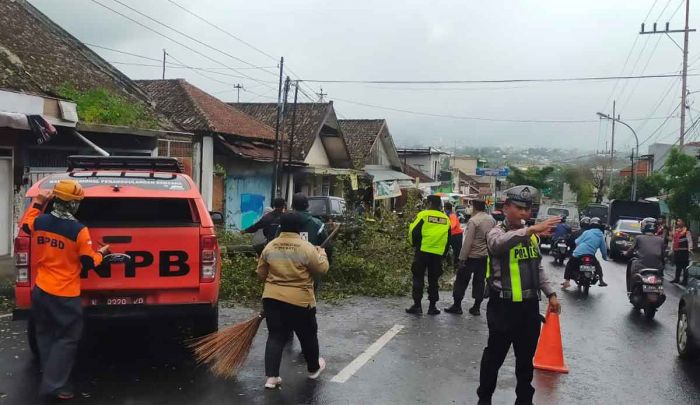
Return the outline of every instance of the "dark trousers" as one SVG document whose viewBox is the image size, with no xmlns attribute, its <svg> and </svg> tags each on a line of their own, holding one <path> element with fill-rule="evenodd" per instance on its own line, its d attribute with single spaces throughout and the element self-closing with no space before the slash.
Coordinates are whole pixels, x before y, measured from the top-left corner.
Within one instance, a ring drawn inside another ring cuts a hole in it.
<svg viewBox="0 0 700 405">
<path fill-rule="evenodd" d="M 463 234 L 459 234 L 457 235 L 450 235 L 448 240 L 452 251 L 453 266 L 456 268 L 459 263 L 459 256 L 461 251 L 463 240 Z"/>
<path fill-rule="evenodd" d="M 676 269 L 674 280 L 678 281 L 681 280 L 682 275 L 682 284 L 687 284 L 687 268 L 689 265 L 689 250 L 677 250 L 673 252 L 674 258 L 674 262 Z"/>
<path fill-rule="evenodd" d="M 442 256 L 424 252 L 416 251 L 412 265 L 413 285 L 412 295 L 415 303 L 419 304 L 422 300 L 425 283 L 424 279 L 427 271 L 428 281 L 428 298 L 431 303 L 437 302 L 439 299 L 438 289 L 439 290 L 438 282 L 442 272 Z"/>
<path fill-rule="evenodd" d="M 83 324 L 83 317 L 80 297 L 61 297 L 46 293 L 37 286 L 32 291 L 32 310 L 31 314 L 34 324 L 41 368 L 43 372 L 39 394 L 44 395 L 52 395 L 63 389 L 69 389 L 70 376 L 74 365 L 78 346 L 82 334 Z"/>
<path fill-rule="evenodd" d="M 472 297 L 475 301 L 474 306 L 479 307 L 484 297 L 485 278 L 487 269 L 487 257 L 482 258 L 469 258 L 458 268 L 453 289 L 453 297 L 455 305 L 460 305 L 465 295 L 466 290 L 473 275 L 472 293 Z"/>
<path fill-rule="evenodd" d="M 512 343 L 516 360 L 515 374 L 517 379 L 516 392 L 517 399 L 515 404 L 531 404 L 535 390 L 531 384 L 533 376 L 533 359 L 540 333 L 540 325 L 539 302 L 535 299 L 516 303 L 495 297 L 489 299 L 487 306 L 487 321 L 489 329 L 488 345 L 483 352 L 480 371 L 480 384 L 477 392 L 479 399 L 486 402 L 490 400 L 496 388 L 498 374 Z"/>
<path fill-rule="evenodd" d="M 582 262 L 580 257 L 571 256 L 566 265 L 564 277 L 566 280 L 570 280 L 574 278 L 575 272 L 579 269 Z M 600 280 L 603 280 L 603 274 L 602 267 L 600 263 L 596 257 L 593 257 L 593 263 L 596 269 L 596 273 L 598 274 Z"/>
<path fill-rule="evenodd" d="M 263 298 L 263 306 L 268 332 L 265 354 L 265 371 L 267 377 L 278 377 L 279 373 L 283 350 L 292 332 L 296 334 L 300 342 L 309 372 L 316 372 L 319 368 L 319 346 L 317 333 L 316 308 L 305 308 L 268 298 Z"/>
</svg>

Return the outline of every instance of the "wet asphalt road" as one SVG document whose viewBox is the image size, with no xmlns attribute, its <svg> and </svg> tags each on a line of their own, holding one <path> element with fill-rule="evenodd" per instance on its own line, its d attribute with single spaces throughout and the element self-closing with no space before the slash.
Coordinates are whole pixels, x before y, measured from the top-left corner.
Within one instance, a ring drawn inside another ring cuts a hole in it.
<svg viewBox="0 0 700 405">
<path fill-rule="evenodd" d="M 283 388 L 274 392 L 262 389 L 265 330 L 263 325 L 252 350 L 248 364 L 235 381 L 220 380 L 194 364 L 183 344 L 178 325 L 158 323 L 127 325 L 94 325 L 88 329 L 76 370 L 77 396 L 75 404 L 390 404 L 475 404 L 478 382 L 479 362 L 487 335 L 485 310 L 480 317 L 448 315 L 413 317 L 402 312 L 409 302 L 406 298 L 377 299 L 356 298 L 337 305 L 319 304 L 319 323 L 321 350 L 328 362 L 328 368 L 319 381 L 308 381 L 298 343 L 286 350 L 282 366 Z M 651 323 L 632 311 L 624 292 L 624 265 L 604 262 L 608 288 L 593 287 L 586 299 L 573 289 L 560 293 L 563 309 L 561 320 L 565 357 L 571 371 L 566 375 L 536 371 L 534 384 L 537 390 L 534 402 L 542 404 L 604 404 L 640 402 L 659 404 L 700 404 L 700 361 L 684 362 L 677 358 L 675 347 L 675 321 L 680 288 L 666 282 L 668 300 Z M 0 321 L 0 404 L 37 404 L 38 373 L 24 341 L 24 322 Z M 345 383 L 331 382 L 331 378 L 397 323 L 405 327 Z M 514 401 L 514 359 L 511 352 L 502 369 L 493 404 L 508 404 Z M 221 325 L 227 325 L 249 317 L 254 311 L 244 308 L 230 308 L 221 310 Z M 545 260 L 551 279 L 558 284 L 564 269 L 552 266 L 548 256 Z M 449 305 L 450 293 L 443 292 L 442 306 Z"/>
</svg>

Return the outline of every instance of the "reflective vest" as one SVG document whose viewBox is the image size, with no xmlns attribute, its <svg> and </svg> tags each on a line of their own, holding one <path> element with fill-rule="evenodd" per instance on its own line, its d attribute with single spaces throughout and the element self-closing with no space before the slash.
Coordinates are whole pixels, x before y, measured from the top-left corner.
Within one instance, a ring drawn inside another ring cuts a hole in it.
<svg viewBox="0 0 700 405">
<path fill-rule="evenodd" d="M 540 256 L 539 245 L 540 241 L 538 236 L 533 234 L 530 238 L 530 243 L 524 245 L 520 243 L 509 250 L 508 255 L 503 257 L 493 258 L 493 260 L 500 260 L 500 264 L 501 272 L 500 276 L 501 290 L 504 294 L 504 298 L 512 299 L 513 302 L 522 302 L 524 298 L 531 298 L 538 297 L 539 285 L 539 262 Z M 486 278 L 489 286 L 491 282 L 490 277 L 492 273 L 492 258 L 490 254 L 487 259 L 487 269 Z"/>
<path fill-rule="evenodd" d="M 462 234 L 462 230 L 461 225 L 457 216 L 454 212 L 451 212 L 449 216 L 451 228 L 450 229 L 450 235 L 454 236 Z"/>
<path fill-rule="evenodd" d="M 413 244 L 419 242 L 413 239 L 414 230 L 420 226 L 420 251 L 440 255 L 444 255 L 448 241 L 448 237 L 450 229 L 450 221 L 446 214 L 440 211 L 432 210 L 425 210 L 418 213 L 417 217 L 409 227 L 409 241 Z"/>
</svg>

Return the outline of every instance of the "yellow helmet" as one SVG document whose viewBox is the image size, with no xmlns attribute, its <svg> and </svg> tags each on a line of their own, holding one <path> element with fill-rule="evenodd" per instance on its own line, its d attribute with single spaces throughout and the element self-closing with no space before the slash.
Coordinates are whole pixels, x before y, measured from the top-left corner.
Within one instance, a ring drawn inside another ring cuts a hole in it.
<svg viewBox="0 0 700 405">
<path fill-rule="evenodd" d="M 59 181 L 55 186 L 53 190 L 53 195 L 58 198 L 64 201 L 81 201 L 84 197 L 84 192 L 81 186 L 77 181 L 64 179 Z"/>
</svg>

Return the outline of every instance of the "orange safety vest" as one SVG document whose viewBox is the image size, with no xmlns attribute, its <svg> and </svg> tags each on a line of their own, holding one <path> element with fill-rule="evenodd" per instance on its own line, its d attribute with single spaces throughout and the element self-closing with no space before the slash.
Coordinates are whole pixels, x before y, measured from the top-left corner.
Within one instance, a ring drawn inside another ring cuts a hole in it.
<svg viewBox="0 0 700 405">
<path fill-rule="evenodd" d="M 57 296 L 66 297 L 75 297 L 80 296 L 80 274 L 83 267 L 93 268 L 102 262 L 102 254 L 93 250 L 88 228 L 76 221 L 67 219 L 61 219 L 49 214 L 42 214 L 36 203 L 28 212 L 22 224 L 22 229 L 31 235 L 31 246 L 32 268 L 37 273 L 35 284 L 47 293 Z"/>
<path fill-rule="evenodd" d="M 451 228 L 450 229 L 450 235 L 454 236 L 462 234 L 463 230 L 462 231 L 461 225 L 457 216 L 454 212 L 451 212 L 449 216 Z"/>
</svg>

